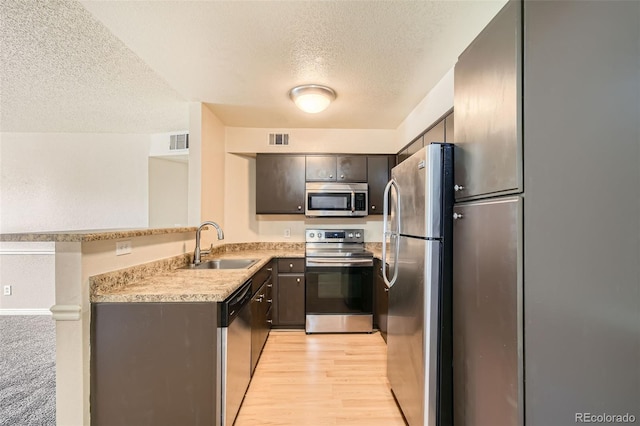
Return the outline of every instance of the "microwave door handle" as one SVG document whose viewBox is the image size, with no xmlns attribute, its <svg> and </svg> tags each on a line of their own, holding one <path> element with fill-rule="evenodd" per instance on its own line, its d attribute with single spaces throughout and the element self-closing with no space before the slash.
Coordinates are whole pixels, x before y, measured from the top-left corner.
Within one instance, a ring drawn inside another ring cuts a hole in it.
<svg viewBox="0 0 640 426">
<path fill-rule="evenodd" d="M 354 213 L 355 211 L 355 191 L 351 191 L 351 212 Z"/>
<path fill-rule="evenodd" d="M 399 201 L 399 193 L 397 184 L 394 179 L 391 179 L 386 186 L 383 195 L 383 231 L 382 254 L 382 263 L 383 261 L 382 273 L 385 284 L 389 289 L 393 286 L 397 278 L 398 273 L 397 262 L 399 253 L 399 241 L 396 241 L 396 249 L 394 253 L 393 263 L 394 275 L 390 281 L 387 275 L 386 261 L 387 243 L 387 238 L 388 234 L 392 238 L 399 236 L 399 232 L 400 228 L 399 223 L 400 218 L 399 213 L 400 204 Z M 389 193 L 392 186 L 395 187 L 397 204 L 396 203 L 397 228 L 396 232 L 391 232 L 388 230 L 389 210 Z"/>
</svg>

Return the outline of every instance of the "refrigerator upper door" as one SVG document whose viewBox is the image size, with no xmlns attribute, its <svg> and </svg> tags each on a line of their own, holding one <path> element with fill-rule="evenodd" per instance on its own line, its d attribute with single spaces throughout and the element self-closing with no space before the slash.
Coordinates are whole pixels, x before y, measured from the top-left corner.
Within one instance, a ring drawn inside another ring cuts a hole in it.
<svg viewBox="0 0 640 426">
<path fill-rule="evenodd" d="M 395 285 L 389 289 L 389 301 L 387 339 L 387 376 L 394 394 L 409 425 L 435 426 L 437 411 L 437 373 L 439 330 L 438 322 L 439 308 L 441 242 L 401 236 L 398 240 L 400 248 L 399 273 Z"/>
<path fill-rule="evenodd" d="M 397 184 L 397 196 L 399 200 L 399 209 L 401 213 L 400 234 L 425 238 L 441 238 L 442 168 L 442 144 L 430 144 L 392 169 L 392 178 Z"/>
</svg>

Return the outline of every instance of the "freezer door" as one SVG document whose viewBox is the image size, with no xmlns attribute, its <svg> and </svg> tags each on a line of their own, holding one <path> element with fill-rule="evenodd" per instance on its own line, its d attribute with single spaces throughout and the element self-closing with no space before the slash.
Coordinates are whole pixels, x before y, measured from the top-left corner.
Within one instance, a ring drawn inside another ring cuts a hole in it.
<svg viewBox="0 0 640 426">
<path fill-rule="evenodd" d="M 430 144 L 392 169 L 392 179 L 398 184 L 398 190 L 395 196 L 399 197 L 400 233 L 404 235 L 437 238 L 441 237 L 442 176 L 442 144 Z M 392 224 L 392 229 L 396 228 Z"/>
<path fill-rule="evenodd" d="M 392 389 L 405 417 L 410 425 L 423 425 L 435 426 L 437 397 L 436 393 L 438 353 L 438 306 L 440 275 L 439 262 L 442 242 L 421 240 L 416 238 L 400 237 L 398 241 L 400 245 L 400 259 L 398 263 L 398 278 L 389 291 L 388 332 L 387 338 L 388 352 L 388 378 Z"/>
<path fill-rule="evenodd" d="M 459 219 L 454 221 L 453 312 L 454 425 L 484 426 L 505 425 L 515 426 L 523 424 L 523 386 L 522 259 L 522 200 L 519 196 L 457 205 L 453 210 Z"/>
</svg>

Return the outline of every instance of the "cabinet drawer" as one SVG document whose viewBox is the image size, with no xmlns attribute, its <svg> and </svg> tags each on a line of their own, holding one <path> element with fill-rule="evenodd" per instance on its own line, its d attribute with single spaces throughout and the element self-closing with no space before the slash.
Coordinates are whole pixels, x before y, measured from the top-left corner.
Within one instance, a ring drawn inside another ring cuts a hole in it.
<svg viewBox="0 0 640 426">
<path fill-rule="evenodd" d="M 305 264 L 304 259 L 297 259 L 290 258 L 288 259 L 278 259 L 278 274 L 285 273 L 304 273 L 304 268 Z"/>
<path fill-rule="evenodd" d="M 265 283 L 270 280 L 272 274 L 273 268 L 272 262 L 270 262 L 265 265 L 257 272 L 253 275 L 252 280 L 252 294 L 255 294 L 258 289 Z"/>
</svg>

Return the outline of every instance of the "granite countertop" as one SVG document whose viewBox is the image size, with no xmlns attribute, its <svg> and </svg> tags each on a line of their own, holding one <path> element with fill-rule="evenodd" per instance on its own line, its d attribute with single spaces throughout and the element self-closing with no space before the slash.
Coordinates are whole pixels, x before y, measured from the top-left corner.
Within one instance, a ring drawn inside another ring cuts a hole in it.
<svg viewBox="0 0 640 426">
<path fill-rule="evenodd" d="M 289 245 L 283 248 L 272 244 L 265 248 L 250 248 L 242 250 L 238 247 L 229 247 L 226 251 L 203 257 L 203 262 L 212 258 L 237 259 L 258 259 L 257 263 L 247 269 L 206 270 L 188 269 L 178 269 L 187 263 L 188 256 L 170 261 L 168 268 L 142 278 L 121 282 L 123 276 L 135 276 L 135 271 L 118 271 L 90 278 L 90 302 L 95 303 L 176 302 L 218 302 L 224 300 L 272 259 L 276 257 L 285 257 L 304 258 L 304 246 Z M 261 245 L 254 243 L 253 247 Z M 146 266 L 147 270 L 153 269 Z"/>
<path fill-rule="evenodd" d="M 174 228 L 157 228 L 127 229 L 107 230 L 109 229 L 95 230 L 60 231 L 46 232 L 18 233 L 10 233 L 0 234 L 0 241 L 7 242 L 84 242 L 128 238 L 152 235 L 158 235 L 174 233 L 179 233 L 196 232 L 198 227 L 176 227 Z"/>
</svg>

